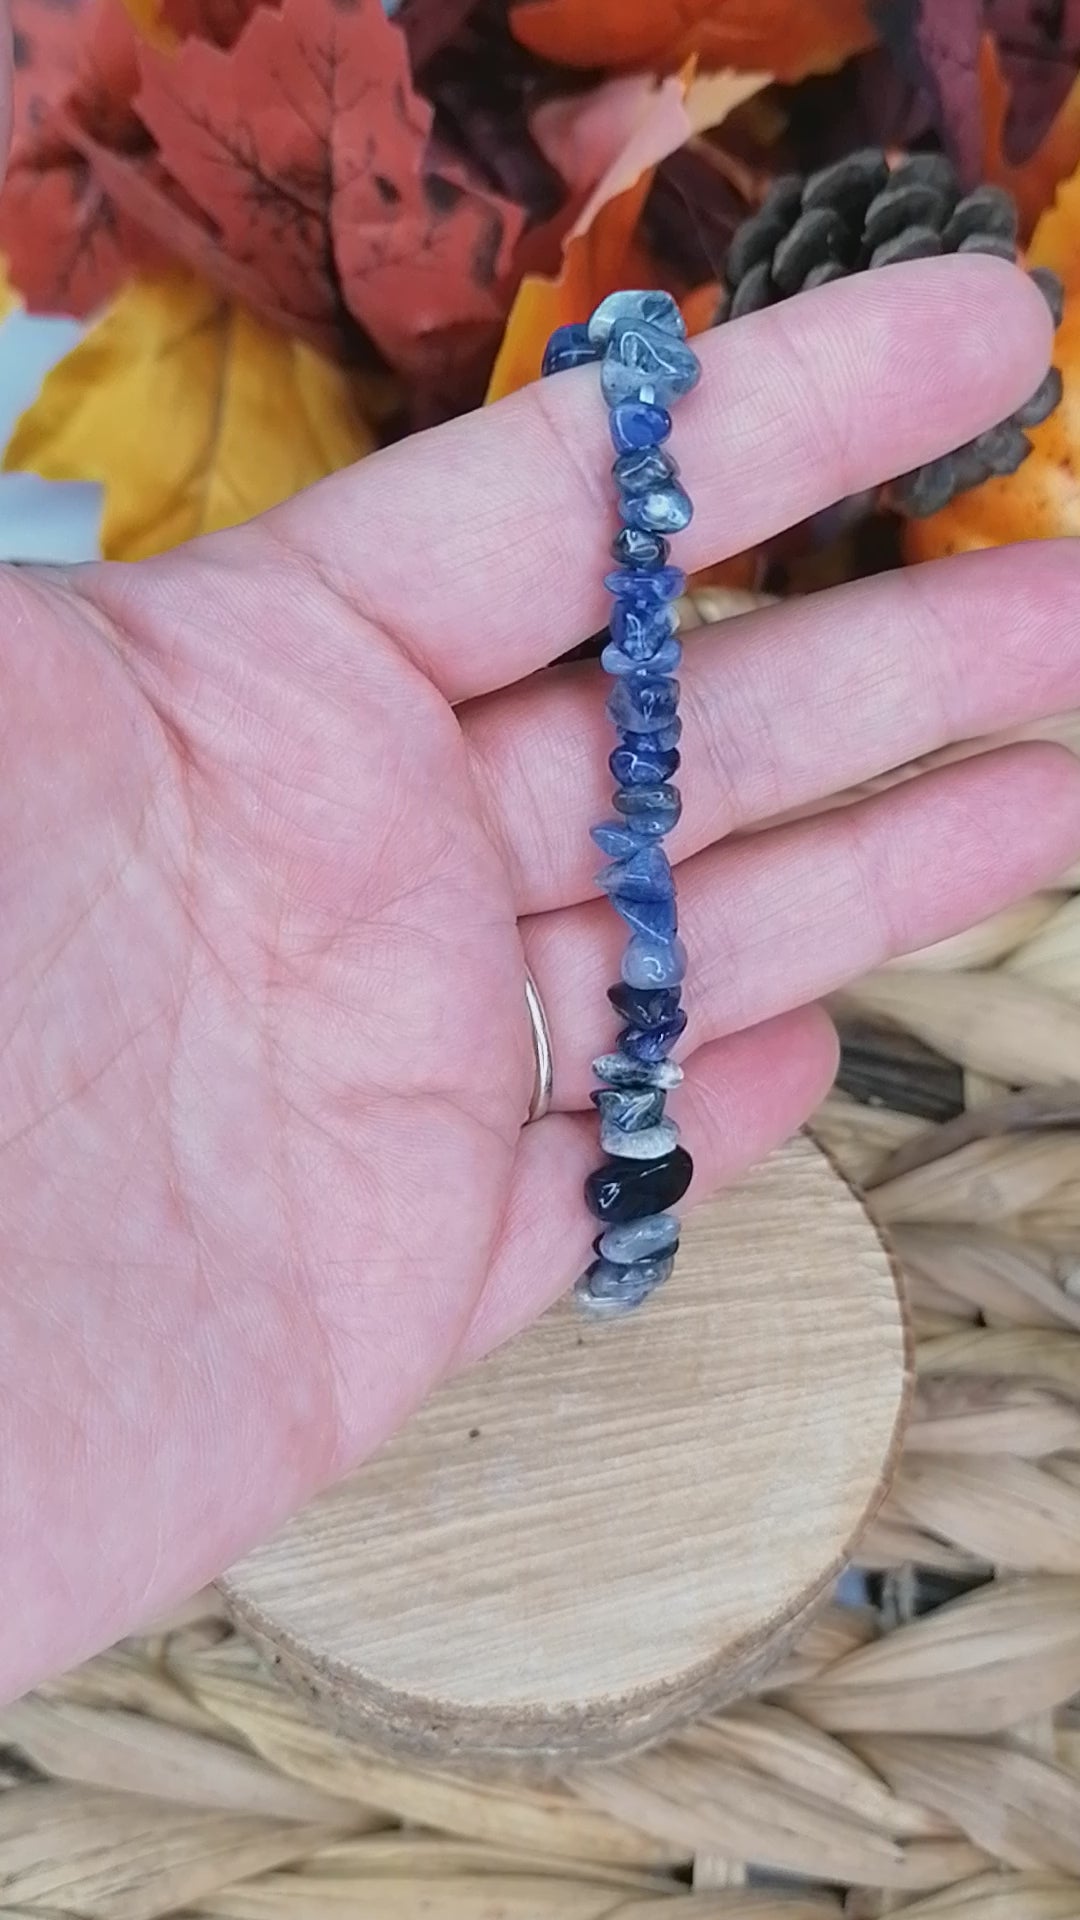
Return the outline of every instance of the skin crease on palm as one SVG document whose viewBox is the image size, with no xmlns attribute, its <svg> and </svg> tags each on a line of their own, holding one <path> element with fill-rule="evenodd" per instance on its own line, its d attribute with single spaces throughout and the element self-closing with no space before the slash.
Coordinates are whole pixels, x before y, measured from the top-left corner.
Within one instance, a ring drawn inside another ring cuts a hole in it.
<svg viewBox="0 0 1080 1920">
<path fill-rule="evenodd" d="M 602 622 L 610 519 L 606 414 L 587 368 L 378 455 L 247 526 L 138 565 L 0 572 L 4 673 L 0 862 L 0 1696 L 91 1653 L 200 1585 L 393 1431 L 437 1380 L 523 1327 L 576 1277 L 592 1239 L 580 1183 L 598 1154 L 587 1063 L 613 1036 L 603 989 L 618 969 L 619 922 L 593 894 L 589 827 L 608 807 L 602 677 L 592 666 L 539 670 Z M 945 745 L 1036 719 L 1080 700 L 1080 574 L 1070 545 L 1047 543 L 944 562 L 763 612 L 692 641 L 684 668 L 684 817 L 674 841 L 690 967 L 685 1083 L 674 1102 L 703 1197 L 793 1131 L 829 1086 L 836 1042 L 817 999 L 892 954 L 939 938 L 1052 879 L 1080 849 L 1080 769 L 1058 748 L 1028 744 L 970 758 L 849 808 L 813 811 L 841 789 Z M 914 264 L 822 289 L 701 340 L 704 381 L 679 410 L 676 450 L 698 511 L 676 557 L 691 568 L 747 547 L 844 495 L 950 448 L 1009 412 L 1037 386 L 1050 350 L 1046 305 L 1021 274 L 1000 261 L 968 257 Z M 533 1061 L 522 991 L 526 955 L 551 1013 L 556 1066 L 554 1111 L 525 1128 Z"/>
</svg>

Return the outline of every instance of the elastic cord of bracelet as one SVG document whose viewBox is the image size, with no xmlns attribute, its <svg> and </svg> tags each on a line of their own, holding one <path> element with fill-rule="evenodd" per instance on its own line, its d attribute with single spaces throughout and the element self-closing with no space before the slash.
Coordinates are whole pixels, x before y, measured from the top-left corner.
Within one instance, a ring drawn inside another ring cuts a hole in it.
<svg viewBox="0 0 1080 1920">
<path fill-rule="evenodd" d="M 680 764 L 677 672 L 682 654 L 673 602 L 686 586 L 683 574 L 669 563 L 668 537 L 688 525 L 693 507 L 665 445 L 671 432 L 670 406 L 699 382 L 700 365 L 685 340 L 685 324 L 671 295 L 657 291 L 621 291 L 602 301 L 586 324 L 561 327 L 552 336 L 544 356 L 543 374 L 597 362 L 616 455 L 612 469 L 622 523 L 611 547 L 618 566 L 604 578 L 614 602 L 601 664 L 615 681 L 606 708 L 618 736 L 608 763 L 616 783 L 613 817 L 592 829 L 593 840 L 610 861 L 596 880 L 630 930 L 619 979 L 607 996 L 623 1023 L 616 1050 L 594 1060 L 604 1162 L 585 1181 L 585 1202 L 603 1228 L 593 1244 L 596 1257 L 574 1288 L 581 1307 L 595 1315 L 621 1314 L 641 1304 L 672 1272 L 679 1234 L 679 1220 L 667 1210 L 684 1195 L 692 1177 L 693 1163 L 665 1109 L 667 1092 L 683 1078 L 670 1053 L 687 1023 L 680 1001 L 687 954 L 678 934 L 674 875 L 661 842 L 678 822 L 682 802 L 673 778 Z"/>
</svg>

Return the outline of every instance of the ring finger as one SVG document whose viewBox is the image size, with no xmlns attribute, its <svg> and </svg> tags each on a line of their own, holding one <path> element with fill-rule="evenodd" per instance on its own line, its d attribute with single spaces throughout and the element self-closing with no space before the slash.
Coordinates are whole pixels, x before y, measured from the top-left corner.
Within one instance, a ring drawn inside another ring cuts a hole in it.
<svg viewBox="0 0 1080 1920">
<path fill-rule="evenodd" d="M 692 958 L 685 1003 L 689 1021 L 685 1042 L 693 1048 L 825 995 L 892 956 L 942 938 L 1057 877 L 1074 855 L 1080 827 L 1080 766 L 1066 750 L 1041 744 L 1010 747 L 931 773 L 867 801 L 717 846 L 684 863 L 679 870 L 680 931 Z M 605 900 L 528 918 L 520 924 L 525 953 L 547 1013 L 554 1051 L 554 1105 L 567 1111 L 588 1104 L 591 1058 L 614 1044 L 616 1022 L 604 996 L 617 975 L 627 932 Z"/>
<path fill-rule="evenodd" d="M 682 860 L 726 834 L 810 804 L 947 745 L 1046 716 L 1080 700 L 1080 626 L 1070 614 L 1080 585 L 1073 542 L 1059 541 L 1007 548 L 916 568 L 788 602 L 689 636 L 683 666 L 682 817 L 669 843 L 672 859 Z M 512 872 L 519 913 L 533 913 L 591 898 L 599 860 L 587 829 L 611 813 L 610 735 L 600 671 L 589 666 L 559 669 L 464 707 L 460 715 L 482 804 Z"/>
</svg>

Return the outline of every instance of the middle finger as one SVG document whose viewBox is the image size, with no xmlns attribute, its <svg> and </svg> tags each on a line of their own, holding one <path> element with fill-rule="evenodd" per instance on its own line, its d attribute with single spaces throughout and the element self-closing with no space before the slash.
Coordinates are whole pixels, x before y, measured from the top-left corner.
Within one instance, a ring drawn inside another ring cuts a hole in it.
<svg viewBox="0 0 1080 1920">
<path fill-rule="evenodd" d="M 691 959 L 684 1001 L 690 1022 L 679 1053 L 820 998 L 899 953 L 938 941 L 1058 877 L 1074 855 L 1080 828 L 1080 766 L 1066 749 L 1041 743 L 1003 748 L 925 775 L 871 799 L 709 849 L 685 864 L 680 873 L 680 925 Z M 588 1103 L 591 1056 L 611 1049 L 618 1023 L 605 998 L 607 986 L 617 978 L 627 931 L 605 900 L 528 918 L 519 923 L 526 955 L 553 1034 L 554 1105 L 570 1110 Z"/>
<path fill-rule="evenodd" d="M 817 801 L 950 744 L 1046 716 L 1080 701 L 1080 570 L 1073 541 L 1035 543 L 934 563 L 777 605 L 688 636 L 683 666 L 682 819 L 667 843 L 672 859 L 682 860 L 733 831 Z M 588 827 L 611 815 L 612 778 L 605 761 L 615 739 L 603 708 L 608 681 L 593 664 L 556 669 L 458 709 L 485 815 L 508 860 L 520 913 L 540 912 L 590 898 L 602 859 L 588 837 Z"/>
</svg>

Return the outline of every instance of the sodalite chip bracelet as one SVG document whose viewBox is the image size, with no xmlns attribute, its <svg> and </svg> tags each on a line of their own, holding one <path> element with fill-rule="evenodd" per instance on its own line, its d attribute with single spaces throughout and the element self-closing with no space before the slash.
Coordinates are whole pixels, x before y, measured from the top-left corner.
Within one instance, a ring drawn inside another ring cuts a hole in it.
<svg viewBox="0 0 1080 1920">
<path fill-rule="evenodd" d="M 671 431 L 670 405 L 698 383 L 701 366 L 685 341 L 685 326 L 674 299 L 660 291 L 621 291 L 602 301 L 586 325 L 561 326 L 551 337 L 542 362 L 544 375 L 596 361 L 616 455 L 612 469 L 622 524 L 611 548 L 619 567 L 604 577 L 614 602 L 601 664 L 615 681 L 606 707 L 618 737 L 608 763 L 616 783 L 614 817 L 592 829 L 592 838 L 610 861 L 597 880 L 630 930 L 619 981 L 607 995 L 623 1025 L 616 1051 L 594 1060 L 604 1162 L 587 1178 L 586 1204 L 604 1229 L 593 1244 L 597 1257 L 574 1289 L 580 1304 L 594 1315 L 612 1315 L 634 1309 L 671 1274 L 678 1245 L 679 1220 L 667 1210 L 687 1192 L 693 1163 L 665 1109 L 666 1093 L 684 1077 L 669 1054 L 687 1024 L 680 1000 L 687 955 L 678 936 L 674 876 L 661 842 L 678 821 L 682 804 L 673 778 L 680 764 L 677 671 L 682 655 L 673 600 L 685 589 L 684 574 L 669 564 L 668 537 L 688 525 L 693 507 L 665 445 Z"/>
</svg>

